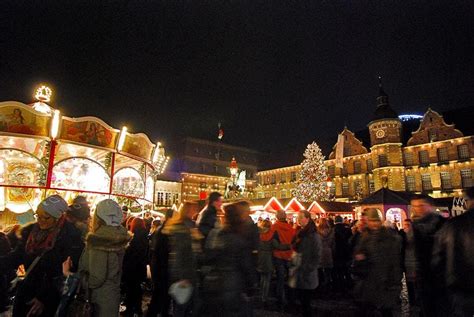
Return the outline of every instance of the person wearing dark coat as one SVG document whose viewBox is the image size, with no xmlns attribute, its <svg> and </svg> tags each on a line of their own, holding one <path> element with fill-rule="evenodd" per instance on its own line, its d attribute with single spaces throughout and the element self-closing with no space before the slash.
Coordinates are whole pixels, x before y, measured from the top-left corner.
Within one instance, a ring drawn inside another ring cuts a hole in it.
<svg viewBox="0 0 474 317">
<path fill-rule="evenodd" d="M 11 270 L 7 271 L 2 271 L 0 274 L 0 315 L 8 310 L 8 305 L 9 303 L 8 296 L 9 282 L 14 278 L 15 274 L 15 270 Z M 11 247 L 8 239 L 6 234 L 0 231 L 0 256 L 5 256 L 11 251 Z"/>
<path fill-rule="evenodd" d="M 166 213 L 165 218 L 160 228 L 154 232 L 151 238 L 150 248 L 151 260 L 151 274 L 153 285 L 152 297 L 146 315 L 148 317 L 155 317 L 159 314 L 163 317 L 167 317 L 171 300 L 168 293 L 169 283 L 168 261 L 169 251 L 170 253 L 168 236 L 162 233 L 167 222 L 173 217 L 173 209 L 169 209 Z"/>
<path fill-rule="evenodd" d="M 447 289 L 448 298 L 450 303 L 449 316 L 474 316 L 474 209 L 474 186 L 464 191 L 464 198 L 468 209 L 464 214 L 455 217 L 449 220 L 440 231 L 434 246 L 432 266 L 433 266 L 433 271 L 438 273 L 437 279 L 442 282 L 442 288 Z"/>
<path fill-rule="evenodd" d="M 294 238 L 292 245 L 295 252 L 290 269 L 289 280 L 290 287 L 295 288 L 302 306 L 303 316 L 312 316 L 311 299 L 313 292 L 319 285 L 318 268 L 320 264 L 321 256 L 321 240 L 315 224 L 311 218 L 311 214 L 307 211 L 300 211 L 298 215 L 298 224 L 301 228 Z"/>
<path fill-rule="evenodd" d="M 351 259 L 351 251 L 349 241 L 352 235 L 351 230 L 344 224 L 341 216 L 336 216 L 335 219 L 334 233 L 335 239 L 334 266 L 333 272 L 334 274 L 334 282 L 336 290 L 341 291 L 347 288 L 350 284 L 351 280 L 349 272 L 349 266 Z"/>
<path fill-rule="evenodd" d="M 411 209 L 414 214 L 414 220 L 412 224 L 416 264 L 415 285 L 415 292 L 420 303 L 423 316 L 426 317 L 445 315 L 445 305 L 442 305 L 442 300 L 445 296 L 444 291 L 436 278 L 436 272 L 433 272 L 431 265 L 434 242 L 439 231 L 443 225 L 446 219 L 435 213 L 434 200 L 430 196 L 424 195 L 416 195 L 411 198 Z"/>
<path fill-rule="evenodd" d="M 354 266 L 364 266 L 364 273 L 358 276 L 354 290 L 354 295 L 360 307 L 360 316 L 365 316 L 370 315 L 376 311 L 383 316 L 392 316 L 397 304 L 401 290 L 401 282 L 402 276 L 400 264 L 401 250 L 401 238 L 391 230 L 382 226 L 382 222 L 379 214 L 376 209 L 371 208 L 367 210 L 368 222 L 368 231 L 363 234 L 361 239 L 355 250 L 354 257 Z"/>
<path fill-rule="evenodd" d="M 203 298 L 203 304 L 201 312 L 201 316 L 227 316 L 231 317 L 236 316 L 253 316 L 248 297 L 252 291 L 255 283 L 252 262 L 245 239 L 242 234 L 243 221 L 241 215 L 239 206 L 232 204 L 225 207 L 225 223 L 223 229 L 217 228 L 212 230 L 209 234 L 206 243 L 205 257 L 203 269 L 205 271 L 202 288 Z"/>
<path fill-rule="evenodd" d="M 212 192 L 209 196 L 208 204 L 206 209 L 198 216 L 197 222 L 198 228 L 202 235 L 203 235 L 206 239 L 212 229 L 214 229 L 217 221 L 217 211 L 221 209 L 223 200 L 221 194 L 217 192 Z M 203 240 L 204 245 L 206 240 Z"/>
<path fill-rule="evenodd" d="M 70 256 L 74 264 L 74 268 L 78 268 L 78 262 L 84 245 L 82 241 L 80 231 L 76 229 L 74 225 L 66 221 L 64 214 L 68 207 L 67 203 L 59 195 L 51 195 L 38 205 L 36 213 L 38 221 L 26 226 L 21 233 L 21 238 L 14 250 L 7 255 L 0 258 L 0 271 L 16 269 L 22 263 L 25 267 L 26 271 L 30 270 L 25 279 L 18 284 L 13 309 L 13 316 L 53 316 L 59 303 L 61 295 L 59 290 L 62 280 L 62 263 Z"/>
<path fill-rule="evenodd" d="M 130 226 L 133 237 L 125 251 L 123 262 L 123 272 L 122 277 L 125 293 L 125 303 L 126 309 L 125 316 L 132 316 L 135 314 L 142 315 L 142 298 L 143 294 L 141 284 L 146 280 L 148 257 L 148 232 L 146 228 L 144 220 L 140 218 L 134 218 Z"/>
</svg>

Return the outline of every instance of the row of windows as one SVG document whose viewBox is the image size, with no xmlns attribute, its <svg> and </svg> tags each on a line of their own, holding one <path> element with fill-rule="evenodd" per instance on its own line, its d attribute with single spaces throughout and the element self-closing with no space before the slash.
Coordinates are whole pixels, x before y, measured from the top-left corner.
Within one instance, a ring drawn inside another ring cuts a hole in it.
<svg viewBox="0 0 474 317">
<path fill-rule="evenodd" d="M 467 144 L 463 144 L 458 146 L 458 159 L 466 159 L 470 158 L 469 146 Z M 430 164 L 429 153 L 427 150 L 423 150 L 418 152 L 419 160 L 419 164 Z M 448 150 L 446 147 L 438 149 L 438 162 L 444 162 L 449 161 Z M 388 159 L 387 155 L 383 154 L 379 154 L 377 158 L 378 158 L 378 167 L 385 167 L 389 165 Z M 406 152 L 404 155 L 405 165 L 414 165 L 414 156 L 413 152 Z M 361 161 L 357 160 L 353 162 L 353 174 L 358 174 L 362 173 Z M 334 165 L 330 165 L 328 168 L 328 175 L 332 178 L 334 178 L 336 174 Z M 373 163 L 372 159 L 367 159 L 366 162 L 367 168 L 367 172 L 371 172 L 373 169 Z M 341 173 L 342 176 L 348 176 L 348 171 L 347 164 L 344 164 Z"/>
<path fill-rule="evenodd" d="M 264 185 L 271 184 L 276 184 L 277 182 L 277 174 L 272 174 L 270 175 L 264 176 L 260 176 L 259 182 Z M 278 175 L 279 181 L 279 182 L 284 183 L 288 181 L 287 175 L 286 173 L 282 173 Z M 291 172 L 289 175 L 289 182 L 293 182 L 297 180 L 297 172 Z"/>
<path fill-rule="evenodd" d="M 461 177 L 461 184 L 463 188 L 467 188 L 473 186 L 472 175 L 472 169 L 465 169 L 460 171 Z M 448 190 L 453 189 L 451 172 L 440 172 L 441 186 L 442 190 Z M 433 189 L 431 178 L 431 174 L 421 174 L 422 187 L 422 191 L 429 191 Z M 415 176 L 411 175 L 406 176 L 406 183 L 407 191 L 415 192 L 416 190 Z"/>
<path fill-rule="evenodd" d="M 457 147 L 458 159 L 466 159 L 470 158 L 469 146 L 466 144 L 462 144 Z M 448 148 L 445 147 L 437 149 L 437 156 L 438 162 L 444 162 L 449 161 Z M 422 150 L 418 152 L 419 164 L 430 164 L 429 154 L 428 150 Z M 413 152 L 405 152 L 404 155 L 405 165 L 414 165 L 414 156 Z"/>
<path fill-rule="evenodd" d="M 157 192 L 157 205 L 162 206 L 170 206 L 174 204 L 177 204 L 179 200 L 179 195 L 178 193 L 162 192 Z"/>
</svg>

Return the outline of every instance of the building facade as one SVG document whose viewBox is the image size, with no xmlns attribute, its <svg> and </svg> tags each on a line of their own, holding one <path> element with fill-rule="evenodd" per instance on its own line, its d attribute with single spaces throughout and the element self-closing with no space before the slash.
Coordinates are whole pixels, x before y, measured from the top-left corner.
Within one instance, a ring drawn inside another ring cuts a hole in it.
<svg viewBox="0 0 474 317">
<path fill-rule="evenodd" d="M 370 138 L 370 147 L 368 148 L 357 138 L 355 134 L 346 128 L 341 133 L 343 141 L 343 152 L 342 165 L 336 161 L 336 144 L 325 163 L 331 185 L 329 189 L 331 197 L 343 201 L 358 201 L 379 189 L 386 188 L 397 191 L 404 191 L 416 193 L 427 193 L 435 197 L 443 197 L 460 196 L 463 188 L 473 186 L 473 136 L 466 136 L 453 125 L 446 124 L 442 115 L 428 108 L 420 122 L 418 129 L 412 132 L 408 140 L 404 140 L 403 127 L 398 115 L 390 106 L 388 97 L 381 86 L 373 119 L 367 124 Z M 257 197 L 270 197 L 285 198 L 290 197 L 291 191 L 296 185 L 300 168 L 298 165 L 257 172 Z"/>
</svg>

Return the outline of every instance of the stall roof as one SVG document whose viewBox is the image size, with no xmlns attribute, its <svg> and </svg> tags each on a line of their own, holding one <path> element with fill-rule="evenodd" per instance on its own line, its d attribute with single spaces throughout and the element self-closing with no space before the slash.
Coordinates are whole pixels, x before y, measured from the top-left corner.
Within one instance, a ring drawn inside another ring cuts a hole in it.
<svg viewBox="0 0 474 317">
<path fill-rule="evenodd" d="M 284 210 L 287 211 L 297 212 L 303 210 L 305 210 L 305 206 L 302 205 L 296 198 L 292 198 L 289 202 L 285 207 Z"/>
<path fill-rule="evenodd" d="M 391 205 L 410 205 L 410 198 L 412 194 L 405 192 L 394 191 L 387 188 L 382 188 L 363 200 L 358 204 L 363 205 L 382 204 Z"/>
<path fill-rule="evenodd" d="M 307 210 L 314 213 L 333 212 L 353 212 L 353 208 L 352 204 L 343 202 L 329 201 L 314 201 Z"/>
</svg>

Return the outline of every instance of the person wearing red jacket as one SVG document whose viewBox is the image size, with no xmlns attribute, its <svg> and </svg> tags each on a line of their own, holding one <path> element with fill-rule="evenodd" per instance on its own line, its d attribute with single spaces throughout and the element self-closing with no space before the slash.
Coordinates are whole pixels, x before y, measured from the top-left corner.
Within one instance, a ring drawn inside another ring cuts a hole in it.
<svg viewBox="0 0 474 317">
<path fill-rule="evenodd" d="M 293 250 L 274 250 L 273 253 L 274 264 L 276 272 L 277 281 L 276 286 L 276 292 L 279 305 L 283 308 L 287 303 L 285 288 L 285 286 L 287 279 L 289 265 L 293 254 Z M 277 221 L 273 224 L 272 229 L 274 233 L 273 238 L 279 244 L 291 244 L 292 241 L 297 231 L 286 221 L 286 214 L 284 210 L 279 210 L 276 215 Z"/>
</svg>

